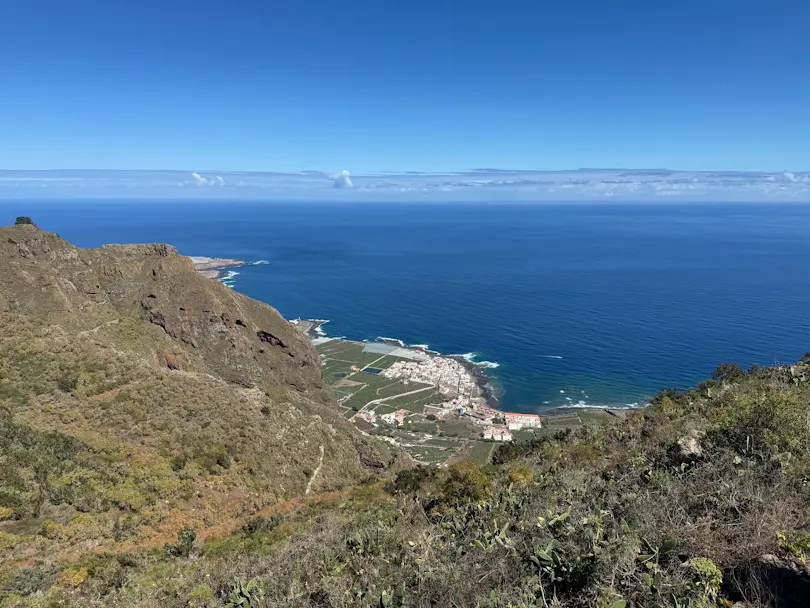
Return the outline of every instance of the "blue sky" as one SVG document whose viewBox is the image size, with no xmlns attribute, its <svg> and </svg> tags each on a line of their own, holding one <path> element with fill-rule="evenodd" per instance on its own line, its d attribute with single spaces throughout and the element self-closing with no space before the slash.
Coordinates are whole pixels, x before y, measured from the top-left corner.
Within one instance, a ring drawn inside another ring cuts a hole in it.
<svg viewBox="0 0 810 608">
<path fill-rule="evenodd" d="M 810 170 L 810 3 L 805 0 L 681 0 L 674 2 L 603 0 L 466 2 L 434 1 L 275 2 L 72 0 L 5 2 L 0 21 L 0 169 L 174 169 L 200 172 L 317 170 L 331 174 L 347 168 L 353 175 L 389 171 L 455 172 L 485 167 L 516 169 L 558 169 L 588 167 L 795 171 Z"/>
</svg>

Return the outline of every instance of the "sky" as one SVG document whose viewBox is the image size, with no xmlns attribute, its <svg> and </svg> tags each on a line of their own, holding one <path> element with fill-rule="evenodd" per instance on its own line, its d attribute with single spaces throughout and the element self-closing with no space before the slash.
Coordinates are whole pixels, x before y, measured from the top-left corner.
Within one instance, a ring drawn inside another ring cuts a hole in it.
<svg viewBox="0 0 810 608">
<path fill-rule="evenodd" d="M 0 15 L 0 170 L 178 170 L 191 185 L 218 187 L 190 176 L 195 173 L 207 180 L 233 172 L 323 172 L 327 187 L 349 176 L 421 171 L 441 175 L 492 168 L 515 171 L 590 168 L 789 172 L 792 176 L 810 169 L 810 8 L 808 0 L 680 0 L 676 2 L 602 0 L 463 2 L 440 0 L 326 2 L 139 0 L 30 0 L 4 3 Z"/>
</svg>

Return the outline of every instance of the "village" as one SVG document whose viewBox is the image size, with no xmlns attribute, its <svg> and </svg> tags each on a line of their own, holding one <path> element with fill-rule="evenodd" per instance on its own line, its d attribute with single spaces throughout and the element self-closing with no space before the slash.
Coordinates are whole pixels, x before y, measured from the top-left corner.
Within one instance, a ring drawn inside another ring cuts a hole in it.
<svg viewBox="0 0 810 608">
<path fill-rule="evenodd" d="M 431 356 L 425 360 L 419 361 L 398 361 L 380 373 L 384 377 L 416 383 L 430 384 L 436 387 L 445 400 L 439 405 L 440 411 L 435 414 L 438 418 L 455 415 L 466 419 L 480 428 L 480 435 L 482 439 L 498 441 L 513 441 L 512 431 L 528 428 L 542 428 L 541 416 L 534 414 L 505 413 L 489 406 L 475 377 L 463 364 L 453 358 L 437 356 Z M 401 426 L 409 413 L 406 409 L 382 415 L 382 420 L 390 424 Z"/>
<path fill-rule="evenodd" d="M 347 368 L 332 375 L 337 378 L 334 387 L 348 392 L 339 395 L 339 403 L 352 407 L 354 419 L 375 427 L 381 424 L 401 428 L 422 420 L 429 421 L 462 422 L 467 427 L 468 435 L 491 441 L 512 441 L 513 431 L 542 428 L 540 415 L 504 413 L 490 406 L 479 379 L 471 368 L 456 358 L 430 354 L 419 348 L 407 348 L 397 343 L 365 343 L 358 354 L 340 356 L 358 359 Z M 342 346 L 341 353 L 354 352 L 348 347 Z M 372 394 L 369 385 L 378 386 Z"/>
<path fill-rule="evenodd" d="M 608 413 L 600 410 L 560 411 L 543 414 L 503 412 L 494 406 L 486 386 L 489 379 L 472 363 L 460 356 L 443 356 L 420 347 L 408 347 L 394 339 L 371 342 L 360 342 L 327 337 L 321 327 L 326 320 L 295 321 L 295 326 L 312 340 L 320 356 L 323 378 L 334 392 L 340 412 L 361 431 L 402 448 L 416 463 L 444 465 L 464 458 L 487 464 L 497 446 L 506 442 L 536 438 L 562 430 L 600 423 Z"/>
</svg>

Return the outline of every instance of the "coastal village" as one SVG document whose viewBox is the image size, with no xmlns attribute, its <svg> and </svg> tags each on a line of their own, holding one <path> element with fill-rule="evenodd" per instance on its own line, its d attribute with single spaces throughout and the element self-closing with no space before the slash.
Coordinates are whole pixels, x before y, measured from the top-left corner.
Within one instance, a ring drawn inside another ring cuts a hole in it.
<svg viewBox="0 0 810 608">
<path fill-rule="evenodd" d="M 358 342 L 327 337 L 320 327 L 326 322 L 293 320 L 301 331 L 311 337 L 320 355 L 324 378 L 334 391 L 343 414 L 361 431 L 402 448 L 418 463 L 445 465 L 464 457 L 482 463 L 487 463 L 498 444 L 520 439 L 527 439 L 599 422 L 607 415 L 604 411 L 588 411 L 552 412 L 548 414 L 514 413 L 499 410 L 487 384 L 492 380 L 476 364 L 457 356 L 443 356 L 420 347 L 407 347 L 399 341 L 388 339 L 376 342 Z"/>
</svg>

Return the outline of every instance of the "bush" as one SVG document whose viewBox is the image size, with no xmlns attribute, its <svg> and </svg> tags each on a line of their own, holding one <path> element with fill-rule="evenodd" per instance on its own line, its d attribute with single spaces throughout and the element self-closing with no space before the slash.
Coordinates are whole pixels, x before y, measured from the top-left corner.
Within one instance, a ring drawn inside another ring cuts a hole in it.
<svg viewBox="0 0 810 608">
<path fill-rule="evenodd" d="M 31 218 L 27 216 L 18 216 L 15 221 L 15 225 L 35 225 Z"/>
<path fill-rule="evenodd" d="M 4 591 L 13 594 L 24 596 L 28 596 L 38 592 L 47 590 L 55 583 L 59 572 L 55 567 L 48 565 L 38 565 L 19 569 L 4 586 Z"/>
<path fill-rule="evenodd" d="M 716 368 L 712 374 L 712 379 L 727 383 L 732 383 L 744 377 L 745 375 L 741 368 L 736 363 L 723 363 Z"/>
<path fill-rule="evenodd" d="M 477 502 L 489 496 L 492 488 L 492 483 L 489 477 L 481 467 L 469 461 L 461 461 L 449 467 L 447 476 L 442 487 L 444 501 L 451 504 L 467 502 Z"/>
<path fill-rule="evenodd" d="M 420 466 L 414 468 L 402 470 L 397 474 L 392 487 L 394 493 L 410 493 L 419 490 L 425 481 L 436 477 L 436 470 L 431 467 Z"/>
<path fill-rule="evenodd" d="M 177 533 L 177 543 L 172 544 L 170 543 L 165 545 L 165 549 L 167 554 L 173 557 L 188 557 L 194 549 L 194 545 L 196 538 L 196 532 L 192 529 L 185 527 Z"/>
<path fill-rule="evenodd" d="M 704 557 L 696 557 L 685 562 L 684 566 L 689 570 L 692 581 L 695 586 L 709 596 L 714 597 L 721 587 L 723 582 L 723 577 L 722 573 L 712 560 Z"/>
<path fill-rule="evenodd" d="M 509 472 L 508 478 L 509 482 L 518 486 L 526 486 L 532 482 L 533 478 L 533 473 L 531 468 L 527 466 L 521 466 L 513 469 Z"/>
<path fill-rule="evenodd" d="M 261 532 L 266 532 L 274 529 L 283 521 L 283 517 L 280 515 L 273 515 L 269 517 L 255 517 L 246 522 L 242 528 L 243 534 L 250 535 Z"/>
</svg>

